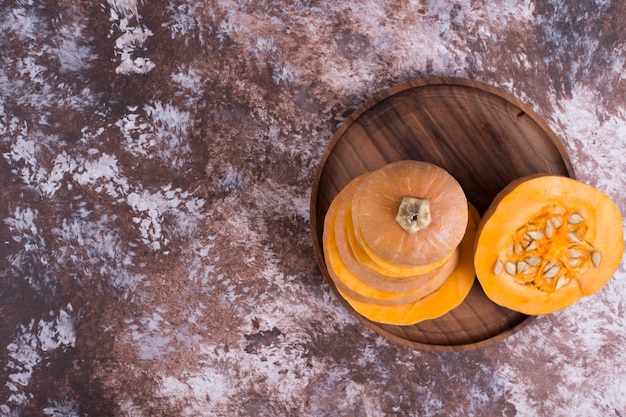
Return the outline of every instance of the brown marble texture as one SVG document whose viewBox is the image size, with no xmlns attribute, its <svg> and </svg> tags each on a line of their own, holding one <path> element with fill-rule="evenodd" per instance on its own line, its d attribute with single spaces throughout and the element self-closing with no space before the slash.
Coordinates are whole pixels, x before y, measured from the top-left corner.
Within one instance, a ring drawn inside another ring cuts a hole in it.
<svg viewBox="0 0 626 417">
<path fill-rule="evenodd" d="M 0 0 L 0 416 L 626 416 L 626 275 L 623 265 L 605 288 L 562 312 L 539 317 L 518 333 L 495 345 L 463 353 L 423 352 L 395 345 L 364 327 L 343 308 L 323 280 L 313 256 L 309 228 L 309 201 L 314 172 L 326 146 L 343 119 L 373 94 L 403 81 L 428 76 L 464 76 L 500 87 L 526 102 L 547 122 L 568 150 L 578 178 L 608 193 L 626 213 L 626 74 L 626 3 L 616 0 L 409 0 L 405 1 L 167 0 Z"/>
</svg>

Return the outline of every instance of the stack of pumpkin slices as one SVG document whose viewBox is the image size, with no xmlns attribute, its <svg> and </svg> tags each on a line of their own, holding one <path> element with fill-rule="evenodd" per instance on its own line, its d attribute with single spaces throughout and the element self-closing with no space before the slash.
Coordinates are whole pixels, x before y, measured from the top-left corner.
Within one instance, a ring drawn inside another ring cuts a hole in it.
<svg viewBox="0 0 626 417">
<path fill-rule="evenodd" d="M 476 229 L 480 220 L 478 212 L 469 204 L 459 183 L 445 169 L 426 162 L 405 160 L 391 163 L 379 169 L 357 177 L 341 190 L 330 205 L 324 221 L 323 246 L 325 260 L 329 274 L 338 292 L 357 312 L 372 321 L 396 325 L 408 325 L 441 316 L 459 305 L 470 291 L 475 278 L 473 251 Z"/>
</svg>

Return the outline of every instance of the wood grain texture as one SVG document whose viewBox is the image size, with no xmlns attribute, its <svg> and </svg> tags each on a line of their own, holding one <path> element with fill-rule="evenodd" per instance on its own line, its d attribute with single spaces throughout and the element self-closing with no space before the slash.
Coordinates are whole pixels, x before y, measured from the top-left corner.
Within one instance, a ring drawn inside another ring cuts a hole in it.
<svg viewBox="0 0 626 417">
<path fill-rule="evenodd" d="M 572 166 L 560 141 L 542 120 L 527 106 L 518 99 L 491 86 L 467 79 L 438 77 L 409 81 L 378 94 L 353 113 L 338 129 L 321 159 L 314 181 L 311 197 L 311 230 L 315 255 L 325 279 L 339 297 L 327 272 L 321 247 L 324 217 L 332 200 L 350 180 L 363 173 L 377 169 L 390 162 L 406 159 L 427 161 L 443 167 L 458 180 L 470 201 L 482 214 L 498 192 L 514 179 L 534 173 L 544 173 L 573 176 Z M 531 321 L 531 317 L 505 309 L 490 302 L 476 281 L 469 295 L 461 305 L 442 317 L 409 326 L 394 326 L 375 323 L 358 314 L 342 299 L 346 308 L 368 327 L 394 342 L 414 348 L 441 351 L 452 351 L 473 349 L 502 339 L 519 330 Z"/>
</svg>

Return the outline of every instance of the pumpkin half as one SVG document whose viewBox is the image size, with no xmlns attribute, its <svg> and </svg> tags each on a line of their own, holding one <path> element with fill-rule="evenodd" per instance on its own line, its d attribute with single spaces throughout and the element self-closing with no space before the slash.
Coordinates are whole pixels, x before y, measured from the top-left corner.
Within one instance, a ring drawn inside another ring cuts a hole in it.
<svg viewBox="0 0 626 417">
<path fill-rule="evenodd" d="M 498 194 L 484 215 L 478 228 L 474 259 L 477 277 L 486 295 L 497 304 L 525 314 L 534 315 L 551 313 L 570 306 L 582 297 L 590 295 L 601 289 L 610 279 L 618 267 L 624 251 L 624 241 L 622 217 L 618 208 L 609 197 L 595 188 L 570 178 L 551 175 L 533 175 L 513 181 Z"/>
</svg>

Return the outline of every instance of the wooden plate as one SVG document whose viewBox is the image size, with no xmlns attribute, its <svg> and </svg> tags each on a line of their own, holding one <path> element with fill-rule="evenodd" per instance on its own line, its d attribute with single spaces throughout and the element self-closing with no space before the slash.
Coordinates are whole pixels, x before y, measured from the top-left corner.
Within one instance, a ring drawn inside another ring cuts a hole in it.
<svg viewBox="0 0 626 417">
<path fill-rule="evenodd" d="M 311 230 L 315 255 L 325 279 L 349 311 L 368 327 L 394 342 L 419 349 L 441 351 L 459 351 L 472 349 L 501 340 L 524 327 L 533 318 L 495 305 L 485 296 L 477 280 L 468 296 L 460 306 L 441 317 L 409 326 L 394 326 L 373 322 L 358 314 L 337 292 L 327 271 L 323 255 L 322 240 L 324 217 L 332 200 L 347 183 L 360 174 L 377 169 L 390 162 L 406 159 L 427 161 L 445 168 L 460 182 L 468 198 L 482 214 L 499 191 L 514 179 L 537 172 L 573 176 L 573 170 L 564 148 L 545 122 L 527 106 L 511 95 L 491 86 L 475 81 L 456 78 L 430 78 L 416 80 L 399 85 L 377 95 L 352 114 L 339 128 L 323 155 L 314 180 L 311 197 Z"/>
</svg>

